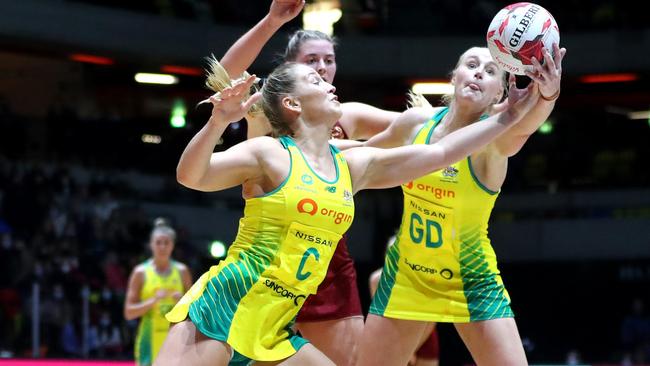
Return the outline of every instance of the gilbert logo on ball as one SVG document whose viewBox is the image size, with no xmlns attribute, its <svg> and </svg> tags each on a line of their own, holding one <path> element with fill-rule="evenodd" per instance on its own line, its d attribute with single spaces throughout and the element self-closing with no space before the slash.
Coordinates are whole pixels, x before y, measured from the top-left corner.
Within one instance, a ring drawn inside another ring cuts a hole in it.
<svg viewBox="0 0 650 366">
<path fill-rule="evenodd" d="M 560 42 L 559 28 L 553 16 L 545 9 L 537 4 L 521 2 L 509 5 L 499 11 L 492 20 L 487 32 L 487 44 L 493 58 L 503 70 L 518 75 L 524 75 L 524 70 L 532 70 L 531 58 L 534 57 L 543 64 L 543 58 L 542 49 L 545 48 L 553 54 L 552 44 Z"/>
</svg>

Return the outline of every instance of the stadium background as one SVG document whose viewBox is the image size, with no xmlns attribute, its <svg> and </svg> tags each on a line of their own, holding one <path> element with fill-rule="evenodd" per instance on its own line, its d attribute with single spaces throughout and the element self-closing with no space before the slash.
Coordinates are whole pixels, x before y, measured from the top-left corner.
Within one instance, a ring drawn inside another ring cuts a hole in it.
<svg viewBox="0 0 650 366">
<path fill-rule="evenodd" d="M 204 58 L 212 53 L 219 57 L 242 33 L 265 15 L 270 1 L 200 0 L 113 1 L 105 0 L 0 0 L 0 208 L 0 357 L 76 358 L 130 360 L 136 322 L 125 322 L 121 316 L 126 277 L 133 266 L 147 257 L 146 242 L 153 217 L 167 216 L 180 233 L 174 256 L 189 264 L 195 278 L 216 260 L 209 252 L 212 241 L 230 242 L 243 206 L 238 189 L 208 194 L 187 190 L 175 182 L 175 167 L 183 147 L 208 117 L 210 108 L 193 106 L 210 93 L 203 87 Z M 650 318 L 644 306 L 650 301 L 650 179 L 647 162 L 650 138 L 650 60 L 650 18 L 630 1 L 537 1 L 555 16 L 561 31 L 561 45 L 569 49 L 564 64 L 562 94 L 545 130 L 535 134 L 521 152 L 510 161 L 510 171 L 492 218 L 490 232 L 531 364 L 562 364 L 573 360 L 593 364 L 650 364 Z M 414 81 L 446 79 L 461 52 L 472 45 L 485 45 L 484 33 L 493 15 L 509 2 L 432 0 L 343 0 L 343 16 L 334 29 L 341 45 L 337 48 L 337 93 L 342 101 L 359 101 L 394 110 L 404 109 L 406 93 Z M 358 210 L 349 245 L 357 266 L 364 307 L 368 304 L 366 275 L 381 265 L 385 243 L 398 224 L 401 206 L 400 189 L 361 192 L 357 197 Z M 462 365 L 472 361 L 452 327 L 441 326 L 441 365 Z M 302 26 L 297 18 L 273 38 L 251 70 L 261 75 L 270 71 L 290 32 Z M 132 79 L 135 72 L 164 72 L 175 74 L 180 82 L 167 86 L 138 84 Z M 227 148 L 245 136 L 245 123 L 229 130 L 219 148 Z M 184 128 L 174 128 L 169 124 L 173 109 L 186 111 Z M 38 320 L 38 338 L 33 335 L 35 312 Z"/>
</svg>

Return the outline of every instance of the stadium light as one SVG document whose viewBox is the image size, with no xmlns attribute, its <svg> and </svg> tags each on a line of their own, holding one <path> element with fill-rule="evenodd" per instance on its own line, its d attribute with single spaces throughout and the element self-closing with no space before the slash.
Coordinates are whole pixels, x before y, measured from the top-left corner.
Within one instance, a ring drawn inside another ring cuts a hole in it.
<svg viewBox="0 0 650 366">
<path fill-rule="evenodd" d="M 333 35 L 333 25 L 341 19 L 342 15 L 341 6 L 339 0 L 322 0 L 309 4 L 305 5 L 303 13 L 303 29 L 317 30 L 329 35 Z"/>
<path fill-rule="evenodd" d="M 203 70 L 199 68 L 193 67 L 174 65 L 164 65 L 160 68 L 162 72 L 172 74 L 176 74 L 192 76 L 203 76 Z"/>
<path fill-rule="evenodd" d="M 646 110 L 644 111 L 635 111 L 629 112 L 627 113 L 627 117 L 630 119 L 635 119 L 633 120 L 640 119 L 650 119 L 650 110 Z"/>
<path fill-rule="evenodd" d="M 149 134 L 144 134 L 141 136 L 141 140 L 143 143 L 152 144 L 160 144 L 162 140 L 161 136 L 157 135 Z"/>
<path fill-rule="evenodd" d="M 550 134 L 553 130 L 553 124 L 554 124 L 552 120 L 546 120 L 538 129 L 538 131 L 542 134 Z"/>
<path fill-rule="evenodd" d="M 217 240 L 213 240 L 210 246 L 210 253 L 212 257 L 217 258 L 222 258 L 225 256 L 226 252 L 226 248 L 225 244 L 221 241 Z"/>
<path fill-rule="evenodd" d="M 187 109 L 183 100 L 179 98 L 180 99 L 175 99 L 172 108 L 170 119 L 170 125 L 175 128 L 181 128 L 185 127 L 186 123 L 186 117 L 185 119 Z"/>
<path fill-rule="evenodd" d="M 170 85 L 178 83 L 178 79 L 176 76 L 168 74 L 143 73 L 142 73 L 136 73 L 134 77 L 135 81 L 139 83 L 150 84 Z"/>
<path fill-rule="evenodd" d="M 73 54 L 69 56 L 69 59 L 77 62 L 88 63 L 98 65 L 114 65 L 115 61 L 107 57 L 93 55 L 87 54 Z"/>
<path fill-rule="evenodd" d="M 412 88 L 413 93 L 425 95 L 441 95 L 452 94 L 454 93 L 454 89 L 453 85 L 448 82 L 418 82 L 413 85 Z"/>
<path fill-rule="evenodd" d="M 605 83 L 628 82 L 635 81 L 639 78 L 637 74 L 631 73 L 613 73 L 609 74 L 597 74 L 585 75 L 580 78 L 581 83 Z"/>
</svg>

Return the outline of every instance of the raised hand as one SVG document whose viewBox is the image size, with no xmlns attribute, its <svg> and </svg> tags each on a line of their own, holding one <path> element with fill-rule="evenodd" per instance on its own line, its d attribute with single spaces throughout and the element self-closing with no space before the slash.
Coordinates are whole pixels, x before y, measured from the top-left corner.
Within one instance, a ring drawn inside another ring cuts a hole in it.
<svg viewBox="0 0 650 366">
<path fill-rule="evenodd" d="M 516 87 L 516 77 L 511 73 L 509 80 L 508 98 L 503 102 L 493 107 L 493 112 L 501 112 L 508 115 L 513 120 L 518 120 L 529 111 L 536 104 L 539 99 L 539 89 L 535 80 L 531 81 L 527 87 L 521 89 Z"/>
<path fill-rule="evenodd" d="M 562 70 L 562 61 L 566 53 L 566 49 L 561 47 L 561 50 L 557 44 L 553 44 L 553 57 L 547 49 L 543 50 L 544 63 L 542 65 L 537 59 L 532 58 L 532 62 L 534 67 L 533 71 L 526 71 L 526 75 L 538 84 L 542 99 L 549 101 L 555 100 L 559 95 Z"/>
<path fill-rule="evenodd" d="M 213 104 L 212 114 L 210 119 L 221 122 L 231 123 L 241 120 L 252 105 L 256 103 L 261 97 L 261 93 L 258 92 L 249 97 L 248 100 L 244 100 L 256 79 L 256 75 L 252 75 L 243 79 L 238 79 L 234 81 L 232 86 L 224 88 L 222 91 L 213 95 L 206 101 Z"/>
<path fill-rule="evenodd" d="M 305 4 L 305 0 L 273 0 L 268 14 L 270 19 L 276 24 L 280 25 L 285 23 L 291 20 L 297 16 L 303 8 Z"/>
</svg>

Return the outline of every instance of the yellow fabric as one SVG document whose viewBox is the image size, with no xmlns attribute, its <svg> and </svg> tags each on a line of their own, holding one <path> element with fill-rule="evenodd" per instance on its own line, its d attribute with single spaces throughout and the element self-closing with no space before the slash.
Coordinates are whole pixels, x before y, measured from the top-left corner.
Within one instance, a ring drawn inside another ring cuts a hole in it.
<svg viewBox="0 0 650 366">
<path fill-rule="evenodd" d="M 226 259 L 214 266 L 200 278 L 167 317 L 172 322 L 182 321 L 188 314 L 200 330 L 210 337 L 226 342 L 241 354 L 253 360 L 271 361 L 290 357 L 305 342 L 293 335 L 290 326 L 307 296 L 314 294 L 327 273 L 327 267 L 341 237 L 351 224 L 354 214 L 351 181 L 347 165 L 341 154 L 332 146 L 331 151 L 337 170 L 337 177 L 332 182 L 321 178 L 311 168 L 296 145 L 287 137 L 280 137 L 281 141 L 289 151 L 291 158 L 291 167 L 289 175 L 279 188 L 263 196 L 247 199 L 243 217 L 240 221 L 237 237 L 229 249 Z"/>
<path fill-rule="evenodd" d="M 174 306 L 175 302 L 172 298 L 168 297 L 161 300 L 141 318 L 136 337 L 135 350 L 136 361 L 140 366 L 152 364 L 156 357 L 168 332 L 170 323 L 164 316 Z M 169 273 L 162 275 L 156 272 L 152 259 L 142 263 L 145 269 L 143 286 L 140 296 L 142 301 L 154 297 L 156 292 L 160 289 L 166 289 L 171 293 L 177 291 L 181 293 L 184 291 L 182 278 L 176 262 L 172 261 Z"/>
<path fill-rule="evenodd" d="M 487 234 L 489 217 L 499 192 L 492 192 L 483 186 L 473 174 L 470 157 L 441 170 L 417 179 L 402 186 L 404 195 L 404 207 L 402 221 L 395 245 L 388 250 L 383 276 L 371 308 L 371 313 L 402 319 L 443 322 L 467 322 L 511 315 L 508 295 L 503 286 L 496 263 L 496 257 Z M 429 144 L 432 131 L 441 119 L 444 112 L 426 123 L 414 140 L 414 144 Z"/>
</svg>

